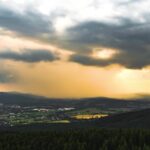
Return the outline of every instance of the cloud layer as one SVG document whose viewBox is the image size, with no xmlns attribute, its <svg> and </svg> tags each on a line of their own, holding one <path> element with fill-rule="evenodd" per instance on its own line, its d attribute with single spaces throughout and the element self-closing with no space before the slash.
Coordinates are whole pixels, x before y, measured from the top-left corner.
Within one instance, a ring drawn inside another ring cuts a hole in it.
<svg viewBox="0 0 150 150">
<path fill-rule="evenodd" d="M 137 12 L 139 19 L 133 16 L 134 11 L 130 18 L 126 10 L 125 15 L 115 15 L 110 17 L 109 22 L 97 16 L 100 20 L 93 18 L 97 21 L 86 21 L 85 19 L 79 21 L 75 21 L 71 27 L 66 28 L 62 34 L 58 34 L 54 27 L 59 19 L 67 16 L 67 12 L 70 16 L 70 11 L 67 6 L 64 6 L 69 11 L 64 11 L 65 14 L 53 12 L 51 12 L 51 15 L 46 15 L 42 14 L 38 11 L 29 11 L 28 9 L 21 12 L 9 8 L 2 5 L 0 8 L 0 27 L 5 30 L 13 31 L 16 35 L 20 35 L 23 37 L 29 37 L 39 41 L 48 43 L 67 50 L 73 51 L 75 54 L 70 56 L 69 60 L 85 65 L 107 66 L 113 64 L 119 64 L 127 68 L 142 68 L 150 65 L 150 31 L 149 22 L 150 24 L 149 12 L 140 9 Z M 34 62 L 42 60 L 51 60 L 55 59 L 52 54 L 48 54 L 48 56 L 46 52 L 37 51 L 37 52 L 17 54 L 13 52 L 1 53 L 0 58 L 6 59 L 21 60 L 30 62 Z M 115 49 L 120 52 L 112 58 L 107 60 L 96 59 L 91 56 L 92 52 L 94 48 L 111 48 Z M 135 1 L 114 1 L 111 6 L 118 8 L 118 6 L 129 10 L 133 7 L 137 8 L 137 4 L 139 6 Z M 91 7 L 95 7 L 95 3 L 98 5 L 103 3 L 100 1 L 89 1 L 85 4 L 89 3 Z M 142 7 L 146 3 L 139 1 Z M 63 10 L 63 6 L 64 5 L 58 7 L 61 7 Z M 118 12 L 122 13 L 119 9 Z M 108 3 L 106 3 L 108 8 Z M 89 9 L 87 5 L 85 6 Z M 95 8 L 96 10 L 99 8 Z"/>
<path fill-rule="evenodd" d="M 43 34 L 49 34 L 53 32 L 53 28 L 50 20 L 45 16 L 37 12 L 36 13 L 32 11 L 28 10 L 24 12 L 15 12 L 14 10 L 10 9 L 9 9 L 5 7 L 0 6 L 0 27 L 1 27 L 6 30 L 12 31 L 20 35 L 32 37 L 40 37 L 45 35 Z"/>
<path fill-rule="evenodd" d="M 32 63 L 43 61 L 53 61 L 58 59 L 58 56 L 55 54 L 47 50 L 33 50 L 27 49 L 29 50 L 25 49 L 27 50 L 22 50 L 21 52 L 7 51 L 0 52 L 0 59 L 4 60 L 4 59 L 17 61 L 21 61 L 25 62 Z"/>
<path fill-rule="evenodd" d="M 149 23 L 139 23 L 133 22 L 129 20 L 123 19 L 121 19 L 119 25 L 107 24 L 96 22 L 88 22 L 80 24 L 68 30 L 69 37 L 68 47 L 70 44 L 70 46 L 74 45 L 74 48 L 77 44 L 76 54 L 72 55 L 70 59 L 73 61 L 83 64 L 88 65 L 104 66 L 112 64 L 119 64 L 128 68 L 141 68 L 150 65 L 150 34 L 150 30 Z M 103 60 L 92 58 L 92 56 L 87 54 L 91 52 L 94 47 L 104 48 L 108 49 L 111 48 L 115 49 L 120 52 L 119 53 L 110 59 L 106 60 Z"/>
</svg>

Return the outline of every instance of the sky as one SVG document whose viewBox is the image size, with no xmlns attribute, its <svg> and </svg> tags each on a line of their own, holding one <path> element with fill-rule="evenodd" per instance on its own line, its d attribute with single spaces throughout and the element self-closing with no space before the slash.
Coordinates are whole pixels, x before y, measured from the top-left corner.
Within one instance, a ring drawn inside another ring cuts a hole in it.
<svg viewBox="0 0 150 150">
<path fill-rule="evenodd" d="M 150 95 L 150 8 L 150 0 L 64 0 L 0 0 L 0 91 L 11 91 L 35 94 L 50 97 L 69 98 L 92 97 L 125 97 L 130 95 L 134 96 L 139 95 Z"/>
</svg>

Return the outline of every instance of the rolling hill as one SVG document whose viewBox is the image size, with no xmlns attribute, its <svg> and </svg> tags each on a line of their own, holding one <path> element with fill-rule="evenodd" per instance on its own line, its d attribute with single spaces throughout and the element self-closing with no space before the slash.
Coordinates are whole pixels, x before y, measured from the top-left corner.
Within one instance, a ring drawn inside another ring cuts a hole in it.
<svg viewBox="0 0 150 150">
<path fill-rule="evenodd" d="M 143 110 L 130 112 L 118 114 L 116 115 L 108 116 L 108 117 L 97 120 L 96 123 L 99 127 L 103 127 L 108 128 L 106 127 L 113 128 L 150 128 L 150 109 L 145 109 Z"/>
</svg>

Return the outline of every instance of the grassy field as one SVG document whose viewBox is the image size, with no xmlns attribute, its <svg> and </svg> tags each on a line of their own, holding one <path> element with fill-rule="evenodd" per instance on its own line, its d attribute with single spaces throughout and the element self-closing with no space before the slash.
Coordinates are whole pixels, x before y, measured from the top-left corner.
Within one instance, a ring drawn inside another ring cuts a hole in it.
<svg viewBox="0 0 150 150">
<path fill-rule="evenodd" d="M 73 116 L 73 118 L 81 120 L 84 119 L 88 119 L 86 120 L 91 119 L 96 119 L 106 117 L 109 115 L 105 114 L 86 114 L 84 115 L 77 115 Z"/>
</svg>

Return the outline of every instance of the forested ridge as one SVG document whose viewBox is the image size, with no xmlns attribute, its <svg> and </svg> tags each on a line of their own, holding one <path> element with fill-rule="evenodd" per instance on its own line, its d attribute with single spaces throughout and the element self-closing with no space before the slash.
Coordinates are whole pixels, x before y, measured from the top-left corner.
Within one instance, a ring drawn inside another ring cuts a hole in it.
<svg viewBox="0 0 150 150">
<path fill-rule="evenodd" d="M 25 131 L 8 131 L 1 131 L 0 134 L 0 150 L 150 150 L 150 130 L 138 129 L 81 129 L 72 130 L 68 129 L 70 130 L 60 131 L 51 131 L 53 130 L 45 131 Z"/>
</svg>

